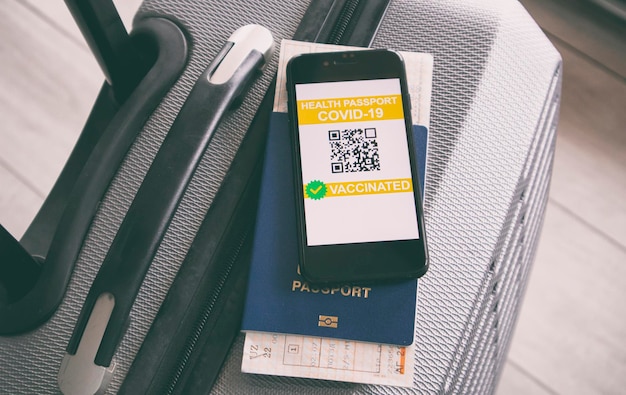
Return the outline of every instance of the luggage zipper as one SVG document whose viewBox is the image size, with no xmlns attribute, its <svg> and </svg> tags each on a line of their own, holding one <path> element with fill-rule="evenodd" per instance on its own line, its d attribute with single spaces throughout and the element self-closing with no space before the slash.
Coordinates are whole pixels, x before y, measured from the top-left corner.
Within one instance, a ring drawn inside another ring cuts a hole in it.
<svg viewBox="0 0 626 395">
<path fill-rule="evenodd" d="M 253 220 L 248 226 L 244 227 L 243 231 L 239 233 L 238 242 L 231 248 L 227 264 L 221 272 L 217 286 L 209 291 L 207 299 L 206 299 L 199 317 L 193 327 L 193 331 L 181 352 L 180 357 L 177 361 L 175 369 L 167 382 L 164 394 L 171 395 L 176 394 L 176 388 L 187 367 L 188 363 L 205 326 L 211 315 L 215 304 L 220 298 L 222 289 L 228 278 L 244 246 L 248 241 L 254 222 Z M 329 36 L 324 40 L 326 43 L 339 45 L 347 43 L 358 22 L 362 9 L 365 5 L 361 0 L 347 0 L 340 8 L 339 15 L 335 21 Z"/>
<path fill-rule="evenodd" d="M 382 20 L 391 0 L 334 0 L 331 5 L 327 17 L 323 22 L 321 27 L 313 40 L 304 40 L 322 43 L 363 47 L 369 47 Z M 323 0 L 315 0 L 321 2 Z"/>
<path fill-rule="evenodd" d="M 194 313 L 187 330 L 182 327 L 173 327 L 171 322 L 157 329 L 153 326 L 138 355 L 146 348 L 145 356 L 135 360 L 129 374 L 134 379 L 124 382 L 120 393 L 129 393 L 142 388 L 158 393 L 173 394 L 200 391 L 193 381 L 202 381 L 202 393 L 213 385 L 237 331 L 232 334 L 223 332 L 239 324 L 234 316 L 243 303 L 243 293 L 237 290 L 245 289 L 247 282 L 247 267 L 251 246 L 250 240 L 255 224 L 260 168 L 256 159 L 250 175 L 244 176 L 249 170 L 241 170 L 250 164 L 251 157 L 260 157 L 263 150 L 268 121 L 272 107 L 274 86 L 273 82 L 268 89 L 268 93 L 261 104 L 229 172 L 236 179 L 227 186 L 226 180 L 218 194 L 223 193 L 229 199 L 216 199 L 197 235 L 197 240 L 211 240 L 202 235 L 208 216 L 218 217 L 227 211 L 226 207 L 238 200 L 232 193 L 239 188 L 232 185 L 242 182 L 249 183 L 239 194 L 241 198 L 231 223 L 232 227 L 223 234 L 225 239 L 234 241 L 216 249 L 223 251 L 204 263 L 207 267 L 222 262 L 207 285 L 202 292 L 203 300 Z M 302 41 L 360 46 L 368 47 L 388 6 L 390 0 L 374 0 L 367 2 L 360 0 L 314 0 L 293 38 Z M 174 334 L 189 333 L 175 353 L 172 345 L 166 352 L 156 351 L 145 343 L 154 346 L 165 340 L 166 328 L 173 329 Z M 179 286 L 175 291 L 173 286 L 168 297 L 188 293 L 188 287 Z M 162 315 L 167 316 L 176 306 L 183 308 L 172 301 Z M 204 252 L 198 252 L 186 257 L 196 261 Z M 213 217 L 206 225 L 206 233 L 212 233 L 210 223 L 217 222 Z M 145 372 L 154 370 L 156 376 L 147 377 Z M 221 331 L 224 338 L 216 339 L 216 330 Z M 202 246 L 192 246 L 190 250 L 202 250 Z M 176 363 L 167 363 L 168 354 Z M 199 373 L 195 368 L 199 363 L 203 367 Z M 219 339 L 221 344 L 206 344 Z M 203 359 L 208 350 L 212 354 Z M 155 336 L 147 342 L 153 331 Z M 232 191 L 222 190 L 225 186 Z M 240 153 L 243 159 L 238 163 Z M 223 207 L 219 204 L 230 202 Z M 167 378 L 160 381 L 159 376 Z M 182 296 L 181 300 L 190 296 Z"/>
<path fill-rule="evenodd" d="M 343 44 L 342 40 L 347 32 L 349 32 L 348 28 L 353 28 L 354 22 L 358 20 L 358 18 L 352 18 L 357 10 L 357 8 L 361 2 L 361 0 L 348 0 L 341 9 L 338 19 L 332 29 L 329 38 L 326 40 L 328 44 Z"/>
<path fill-rule="evenodd" d="M 247 25 L 236 30 L 229 38 L 218 55 L 196 82 L 174 122 L 151 165 L 124 219 L 90 288 L 66 350 L 66 355 L 59 370 L 59 387 L 65 393 L 84 393 L 107 386 L 104 373 L 115 367 L 113 357 L 126 331 L 130 313 L 152 261 L 193 175 L 223 116 L 242 95 L 252 83 L 273 52 L 274 40 L 269 30 L 258 25 Z M 105 309 L 96 309 L 103 297 L 113 300 Z M 94 320 L 102 320 L 104 329 L 91 325 Z M 84 380 L 87 375 L 93 375 L 94 379 Z M 93 357 L 93 364 L 86 365 Z"/>
<path fill-rule="evenodd" d="M 193 330 L 182 351 L 180 357 L 175 365 L 176 367 L 169 379 L 166 389 L 165 394 L 169 395 L 173 394 L 180 378 L 183 374 L 185 369 L 206 324 L 213 311 L 213 309 L 221 294 L 221 292 L 239 256 L 242 249 L 249 237 L 251 226 L 246 226 L 239 235 L 238 242 L 233 245 L 228 254 L 227 264 L 220 273 L 218 282 L 215 288 L 212 289 L 205 300 L 199 317 L 193 326 Z"/>
</svg>

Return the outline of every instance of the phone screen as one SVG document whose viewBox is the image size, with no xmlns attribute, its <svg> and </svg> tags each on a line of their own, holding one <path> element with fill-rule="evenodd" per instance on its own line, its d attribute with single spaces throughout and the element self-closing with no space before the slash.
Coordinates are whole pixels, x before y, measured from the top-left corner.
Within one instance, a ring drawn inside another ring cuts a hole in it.
<svg viewBox="0 0 626 395">
<path fill-rule="evenodd" d="M 307 246 L 315 246 L 420 239 L 419 231 L 400 82 L 397 77 L 354 81 L 295 83 L 295 91 L 301 167 L 304 195 L 304 210 Z"/>
</svg>

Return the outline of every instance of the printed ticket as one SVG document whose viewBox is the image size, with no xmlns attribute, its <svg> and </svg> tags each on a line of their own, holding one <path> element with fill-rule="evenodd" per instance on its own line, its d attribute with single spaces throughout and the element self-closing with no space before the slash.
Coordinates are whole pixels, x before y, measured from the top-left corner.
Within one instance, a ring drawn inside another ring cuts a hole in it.
<svg viewBox="0 0 626 395">
<path fill-rule="evenodd" d="M 244 347 L 242 369 L 244 373 L 266 374 L 372 384 L 411 387 L 413 383 L 414 359 L 412 346 L 406 347 L 351 341 L 329 338 L 311 337 L 260 332 L 247 332 Z"/>
</svg>

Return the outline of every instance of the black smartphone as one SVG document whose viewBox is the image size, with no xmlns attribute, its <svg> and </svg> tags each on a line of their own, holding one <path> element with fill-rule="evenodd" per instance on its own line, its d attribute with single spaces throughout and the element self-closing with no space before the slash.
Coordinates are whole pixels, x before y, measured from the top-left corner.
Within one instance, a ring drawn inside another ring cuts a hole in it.
<svg viewBox="0 0 626 395">
<path fill-rule="evenodd" d="M 385 50 L 361 50 L 357 51 L 304 54 L 292 58 L 287 66 L 288 107 L 292 140 L 301 273 L 308 281 L 322 283 L 376 281 L 420 277 L 427 272 L 428 260 L 419 178 L 414 153 L 410 105 L 403 59 L 396 52 Z"/>
</svg>

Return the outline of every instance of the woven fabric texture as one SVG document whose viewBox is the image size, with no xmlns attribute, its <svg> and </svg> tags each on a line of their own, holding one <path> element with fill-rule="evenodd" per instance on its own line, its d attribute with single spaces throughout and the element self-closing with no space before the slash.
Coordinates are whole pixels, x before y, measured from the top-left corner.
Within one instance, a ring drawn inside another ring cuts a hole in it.
<svg viewBox="0 0 626 395">
<path fill-rule="evenodd" d="M 373 47 L 433 53 L 435 62 L 425 197 L 426 224 L 431 262 L 429 273 L 420 281 L 415 341 L 416 376 L 413 389 L 373 386 L 244 374 L 240 373 L 243 337 L 238 338 L 212 392 L 216 394 L 335 394 L 492 393 L 504 359 L 534 253 L 545 206 L 553 154 L 561 80 L 561 58 L 517 0 L 487 0 L 398 0 L 392 1 L 373 43 Z M 76 269 L 62 305 L 48 323 L 26 335 L 0 339 L 0 358 L 4 366 L 0 382 L 0 393 L 57 393 L 56 378 L 64 351 L 90 285 L 149 166 L 183 102 L 197 78 L 235 29 L 250 22 L 267 26 L 278 40 L 292 36 L 307 6 L 307 2 L 191 0 L 146 0 L 136 18 L 162 15 L 178 21 L 191 35 L 191 57 L 185 72 L 147 122 L 120 169 L 98 211 L 77 262 Z M 114 393 L 119 387 L 134 358 L 237 149 L 276 68 L 277 55 L 246 97 L 241 109 L 224 120 L 195 175 L 149 271 L 131 313 L 131 323 L 115 357 L 117 370 L 107 393 Z"/>
</svg>

